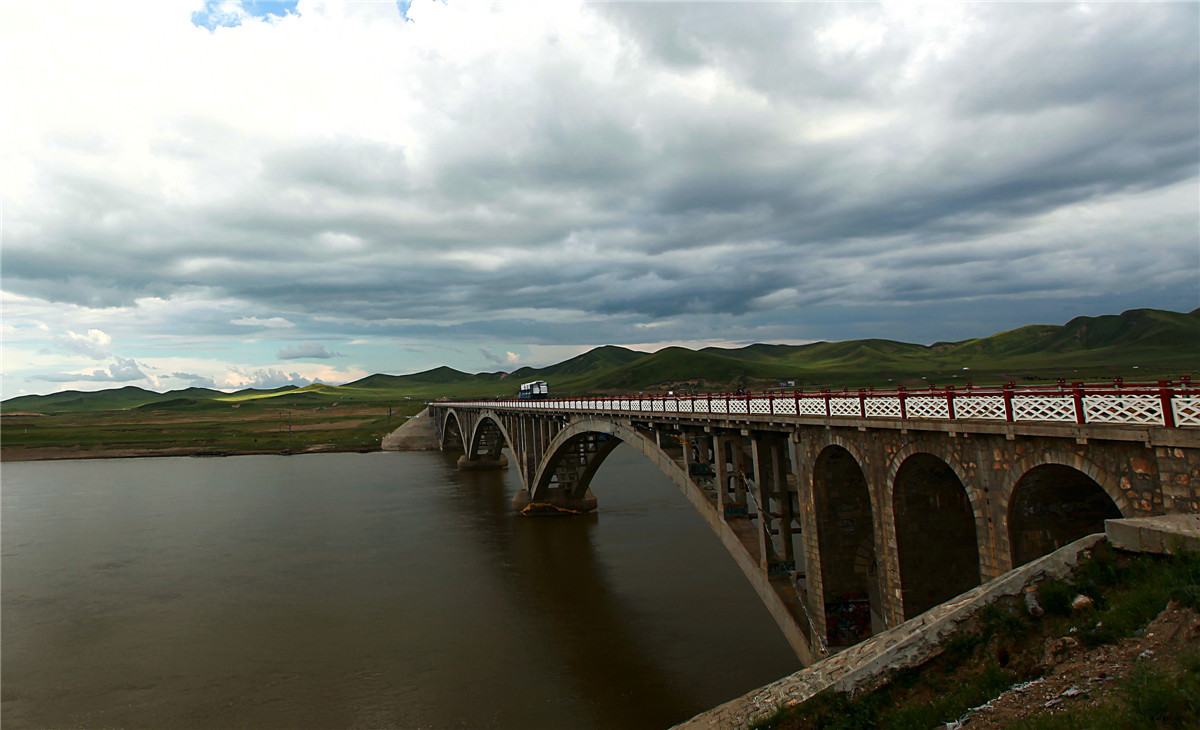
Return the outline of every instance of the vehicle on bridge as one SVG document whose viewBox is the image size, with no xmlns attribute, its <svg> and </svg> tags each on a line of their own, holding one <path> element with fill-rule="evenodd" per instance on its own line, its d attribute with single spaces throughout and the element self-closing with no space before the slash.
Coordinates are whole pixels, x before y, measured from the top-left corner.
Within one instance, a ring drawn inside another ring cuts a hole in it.
<svg viewBox="0 0 1200 730">
<path fill-rule="evenodd" d="M 544 381 L 538 380 L 523 384 L 519 388 L 518 398 L 521 400 L 545 399 L 549 397 L 549 391 L 548 384 Z"/>
</svg>

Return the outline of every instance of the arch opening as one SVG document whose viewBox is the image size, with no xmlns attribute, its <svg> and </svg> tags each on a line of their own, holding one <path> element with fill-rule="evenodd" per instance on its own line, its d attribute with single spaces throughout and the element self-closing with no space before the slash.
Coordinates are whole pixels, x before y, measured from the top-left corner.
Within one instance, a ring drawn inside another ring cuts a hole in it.
<svg viewBox="0 0 1200 730">
<path fill-rule="evenodd" d="M 1122 517 L 1120 510 L 1114 501 L 1096 481 L 1080 470 L 1061 464 L 1042 464 L 1027 471 L 1014 486 L 1009 506 L 1008 525 L 1013 567 L 1017 567 L 1049 553 L 1081 537 L 1104 530 L 1104 520 Z"/>
<path fill-rule="evenodd" d="M 841 446 L 827 446 L 819 455 L 813 466 L 813 497 L 815 506 L 827 643 L 831 647 L 849 646 L 870 637 L 884 626 L 875 547 L 873 515 L 869 490 L 863 470 L 851 453 Z"/>
<path fill-rule="evenodd" d="M 905 460 L 897 472 L 893 486 L 893 503 L 904 616 L 907 620 L 979 584 L 981 580 L 975 518 L 966 489 L 952 468 L 938 457 L 925 453 L 917 453 Z"/>
<path fill-rule="evenodd" d="M 594 511 L 598 503 L 590 489 L 591 480 L 601 463 L 623 441 L 612 434 L 596 431 L 585 431 L 574 435 L 559 445 L 549 456 L 540 472 L 525 504 L 519 506 L 524 514 L 548 510 L 552 511 L 577 513 Z"/>
<path fill-rule="evenodd" d="M 459 451 L 463 450 L 464 439 L 457 415 L 452 411 L 447 413 L 443 426 L 441 445 L 442 450 Z"/>
<path fill-rule="evenodd" d="M 482 416 L 477 424 L 471 446 L 470 454 L 472 458 L 484 457 L 489 459 L 498 460 L 502 454 L 503 449 L 508 446 L 507 440 L 503 431 L 495 420 L 488 416 Z"/>
</svg>

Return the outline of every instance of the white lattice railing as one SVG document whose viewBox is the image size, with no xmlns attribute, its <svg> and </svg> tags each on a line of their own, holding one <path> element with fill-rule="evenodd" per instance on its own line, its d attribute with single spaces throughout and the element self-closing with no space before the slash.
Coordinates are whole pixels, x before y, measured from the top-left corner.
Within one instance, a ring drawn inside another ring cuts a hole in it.
<svg viewBox="0 0 1200 730">
<path fill-rule="evenodd" d="M 775 392 L 748 394 L 646 395 L 528 400 L 485 400 L 437 403 L 465 407 L 617 413 L 685 414 L 705 418 L 784 416 L 794 418 L 852 418 L 894 420 L 945 420 L 1066 423 L 1200 428 L 1200 391 L 1186 379 L 1182 382 L 1132 385 L 1117 382 L 1108 385 L 1080 384 L 1043 386 L 937 389 L 878 391 L 868 390 L 832 392 Z"/>
</svg>

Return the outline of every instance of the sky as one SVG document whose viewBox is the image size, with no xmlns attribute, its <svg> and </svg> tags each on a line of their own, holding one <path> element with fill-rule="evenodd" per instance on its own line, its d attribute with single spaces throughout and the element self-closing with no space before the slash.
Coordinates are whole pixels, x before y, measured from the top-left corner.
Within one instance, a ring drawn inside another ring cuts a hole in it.
<svg viewBox="0 0 1200 730">
<path fill-rule="evenodd" d="M 474 372 L 550 364 L 605 343 L 644 349 L 882 337 L 928 343 L 1146 306 L 1186 312 L 1200 305 L 1200 4 L 575 2 L 158 0 L 145 2 L 0 2 L 0 284 L 3 396 L 132 385 L 162 390 L 198 385 L 223 388 L 350 381 L 374 372 L 408 373 L 444 364 Z"/>
</svg>

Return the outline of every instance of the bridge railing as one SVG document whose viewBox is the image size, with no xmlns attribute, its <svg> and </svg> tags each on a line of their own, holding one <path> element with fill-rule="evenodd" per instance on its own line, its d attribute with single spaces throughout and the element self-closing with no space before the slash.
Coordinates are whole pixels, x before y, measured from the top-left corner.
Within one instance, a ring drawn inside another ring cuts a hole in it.
<svg viewBox="0 0 1200 730">
<path fill-rule="evenodd" d="M 535 411 L 565 411 L 626 414 L 649 413 L 696 415 L 769 415 L 807 417 L 953 420 L 1137 425 L 1173 428 L 1200 427 L 1200 388 L 1187 379 L 1177 382 L 1128 384 L 1118 380 L 1108 384 L 1062 383 L 1053 385 L 940 388 L 877 390 L 770 391 L 754 393 L 712 393 L 677 395 L 641 394 L 555 398 L 540 400 L 503 399 L 443 402 L 437 405 Z"/>
</svg>

